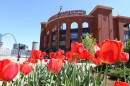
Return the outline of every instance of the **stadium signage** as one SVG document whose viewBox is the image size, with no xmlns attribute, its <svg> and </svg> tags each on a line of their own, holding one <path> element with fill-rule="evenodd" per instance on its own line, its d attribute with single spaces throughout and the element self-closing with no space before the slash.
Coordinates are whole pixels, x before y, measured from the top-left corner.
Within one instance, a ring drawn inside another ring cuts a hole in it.
<svg viewBox="0 0 130 86">
<path fill-rule="evenodd" d="M 84 10 L 71 10 L 73 11 L 68 11 L 57 13 L 59 14 L 54 15 L 51 17 L 50 17 L 48 21 L 49 21 L 62 16 L 75 15 L 85 15 L 86 13 L 86 11 Z"/>
</svg>

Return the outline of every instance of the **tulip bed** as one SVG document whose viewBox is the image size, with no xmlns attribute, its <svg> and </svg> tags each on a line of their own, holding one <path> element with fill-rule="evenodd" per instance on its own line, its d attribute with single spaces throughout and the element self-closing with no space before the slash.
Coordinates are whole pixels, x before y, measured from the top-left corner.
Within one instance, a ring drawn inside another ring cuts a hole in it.
<svg viewBox="0 0 130 86">
<path fill-rule="evenodd" d="M 108 65 L 116 63 L 118 61 L 120 61 L 124 63 L 128 61 L 129 57 L 128 53 L 124 52 L 122 52 L 122 42 L 113 40 L 106 40 L 101 44 L 96 44 L 94 45 L 95 55 L 91 54 L 89 50 L 85 49 L 82 43 L 80 43 L 76 42 L 71 44 L 71 51 L 66 52 L 66 55 L 63 50 L 59 50 L 55 52 L 50 52 L 49 55 L 48 55 L 44 52 L 42 52 L 38 50 L 32 50 L 32 54 L 31 57 L 27 59 L 27 60 L 20 64 L 10 61 L 12 60 L 6 59 L 0 60 L 0 79 L 3 83 L 2 82 L 2 86 L 107 86 L 108 84 L 107 79 L 109 78 L 107 77 L 108 71 Z M 124 72 L 124 81 L 117 80 L 112 86 L 129 86 L 130 81 L 129 77 L 126 77 L 125 72 L 125 63 L 123 68 Z M 105 72 L 97 69 L 95 73 L 95 67 L 89 66 L 89 67 L 87 66 L 91 64 L 89 63 L 94 63 L 97 67 L 105 63 L 106 67 L 106 68 Z M 50 57 L 50 60 L 44 59 L 45 55 Z"/>
</svg>

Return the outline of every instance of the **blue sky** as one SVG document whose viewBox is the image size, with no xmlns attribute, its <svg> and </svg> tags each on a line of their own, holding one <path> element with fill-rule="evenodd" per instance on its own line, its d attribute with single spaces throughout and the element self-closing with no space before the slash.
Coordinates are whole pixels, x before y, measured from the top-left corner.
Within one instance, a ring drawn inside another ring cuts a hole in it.
<svg viewBox="0 0 130 86">
<path fill-rule="evenodd" d="M 89 14 L 93 8 L 97 5 L 100 5 L 109 6 L 113 8 L 113 15 L 115 16 L 119 14 L 119 15 L 128 16 L 130 17 L 130 8 L 129 10 L 130 4 L 130 0 L 0 0 L 0 32 L 1 34 L 10 33 L 14 35 L 18 43 L 23 43 L 28 45 L 30 50 L 32 47 L 32 42 L 35 41 L 40 42 L 40 23 L 43 22 L 47 22 L 48 18 L 57 13 L 62 5 L 63 7 L 62 11 L 73 10 L 86 10 L 86 13 Z M 3 47 L 7 48 L 11 48 L 13 47 L 14 39 L 9 35 L 7 35 L 2 38 L 3 43 Z"/>
</svg>

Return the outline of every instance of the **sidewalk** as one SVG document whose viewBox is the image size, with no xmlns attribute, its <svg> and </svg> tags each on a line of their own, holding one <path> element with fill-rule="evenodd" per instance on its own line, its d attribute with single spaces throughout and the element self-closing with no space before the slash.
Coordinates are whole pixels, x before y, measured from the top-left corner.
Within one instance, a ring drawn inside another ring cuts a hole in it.
<svg viewBox="0 0 130 86">
<path fill-rule="evenodd" d="M 24 57 L 20 57 L 18 62 L 17 59 L 19 59 L 15 56 L 0 56 L 0 60 L 7 58 L 13 61 L 14 62 L 22 63 L 22 62 L 26 60 L 26 58 Z"/>
</svg>

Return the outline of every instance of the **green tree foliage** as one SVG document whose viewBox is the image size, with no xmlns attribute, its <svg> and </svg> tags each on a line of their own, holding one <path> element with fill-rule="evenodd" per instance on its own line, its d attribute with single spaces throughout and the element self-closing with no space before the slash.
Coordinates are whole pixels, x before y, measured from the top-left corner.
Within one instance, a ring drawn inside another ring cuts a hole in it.
<svg viewBox="0 0 130 86">
<path fill-rule="evenodd" d="M 126 52 L 128 52 L 130 55 L 130 38 L 128 41 L 127 39 L 126 46 L 123 47 L 123 51 Z"/>
<path fill-rule="evenodd" d="M 92 34 L 86 34 L 86 35 L 83 39 L 82 37 L 82 42 L 86 50 L 87 48 L 92 54 L 96 53 L 94 51 L 93 45 L 94 46 L 95 43 L 96 45 L 96 40 L 97 39 L 93 38 Z"/>
<path fill-rule="evenodd" d="M 129 53 L 129 57 L 130 55 L 130 39 L 128 40 L 127 40 L 126 44 L 123 48 L 123 51 Z M 128 62 L 126 62 L 126 67 L 130 68 L 130 58 Z"/>
<path fill-rule="evenodd" d="M 111 79 L 113 79 L 117 80 L 118 79 L 124 81 L 124 70 L 121 68 L 116 68 L 114 69 L 109 69 L 108 75 L 109 75 Z M 126 68 L 125 71 L 126 73 L 125 74 L 126 78 L 130 77 L 130 69 L 128 68 Z"/>
</svg>

